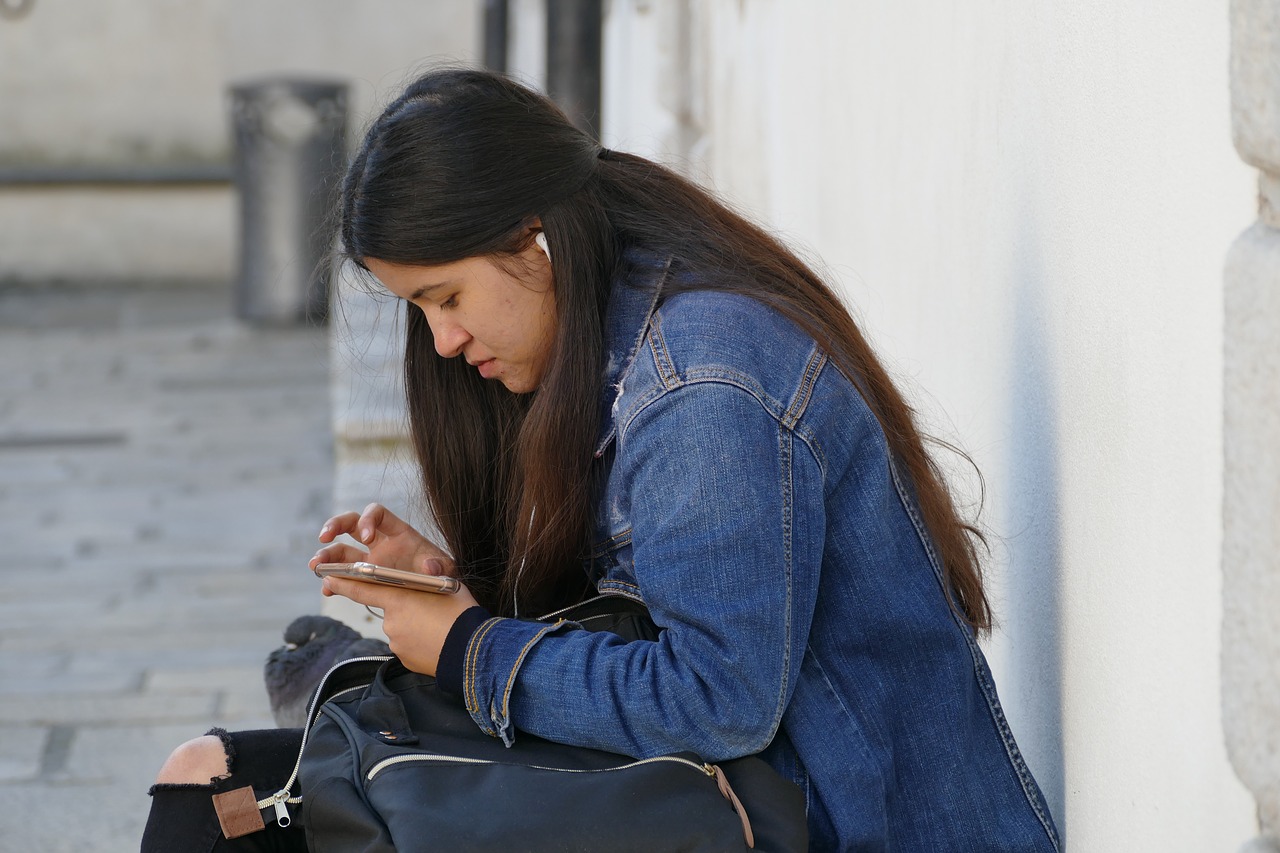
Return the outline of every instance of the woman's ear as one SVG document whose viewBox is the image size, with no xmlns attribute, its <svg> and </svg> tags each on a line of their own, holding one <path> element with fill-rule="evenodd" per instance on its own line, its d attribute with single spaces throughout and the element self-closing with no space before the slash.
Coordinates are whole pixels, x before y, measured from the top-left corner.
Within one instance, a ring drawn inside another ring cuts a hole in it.
<svg viewBox="0 0 1280 853">
<path fill-rule="evenodd" d="M 547 258 L 547 259 L 550 264 L 551 256 L 544 231 L 538 231 L 534 238 L 534 242 Z"/>
</svg>

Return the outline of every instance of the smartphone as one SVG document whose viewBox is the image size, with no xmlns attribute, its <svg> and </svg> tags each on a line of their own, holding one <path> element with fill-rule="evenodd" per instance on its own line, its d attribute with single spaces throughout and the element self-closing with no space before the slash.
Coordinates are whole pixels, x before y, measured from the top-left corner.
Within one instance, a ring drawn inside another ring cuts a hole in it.
<svg viewBox="0 0 1280 853">
<path fill-rule="evenodd" d="M 320 563 L 314 569 L 315 574 L 320 577 L 332 576 L 352 578 L 358 580 L 408 588 L 423 591 L 446 594 L 456 593 L 461 587 L 460 581 L 452 577 L 405 571 L 364 562 L 352 563 Z"/>
</svg>

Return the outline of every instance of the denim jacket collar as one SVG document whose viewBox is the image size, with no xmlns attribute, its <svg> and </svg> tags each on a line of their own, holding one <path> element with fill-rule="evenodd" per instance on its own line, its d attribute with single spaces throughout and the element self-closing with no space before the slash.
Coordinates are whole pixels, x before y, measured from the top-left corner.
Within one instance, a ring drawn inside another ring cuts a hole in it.
<svg viewBox="0 0 1280 853">
<path fill-rule="evenodd" d="M 621 272 L 613 283 L 606 314 L 604 343 L 605 357 L 600 430 L 594 456 L 601 457 L 614 437 L 616 428 L 613 418 L 613 408 L 622 391 L 622 386 L 641 346 L 661 296 L 671 263 L 671 257 L 662 258 L 638 251 L 630 251 L 625 254 Z"/>
</svg>

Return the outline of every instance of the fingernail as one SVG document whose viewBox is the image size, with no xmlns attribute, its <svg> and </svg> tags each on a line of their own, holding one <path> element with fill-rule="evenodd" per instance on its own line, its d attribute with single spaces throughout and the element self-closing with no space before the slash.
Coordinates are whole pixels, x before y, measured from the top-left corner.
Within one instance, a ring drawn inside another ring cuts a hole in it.
<svg viewBox="0 0 1280 853">
<path fill-rule="evenodd" d="M 362 541 L 367 543 L 371 541 L 373 537 L 373 532 L 371 528 L 367 528 L 361 531 Z"/>
</svg>

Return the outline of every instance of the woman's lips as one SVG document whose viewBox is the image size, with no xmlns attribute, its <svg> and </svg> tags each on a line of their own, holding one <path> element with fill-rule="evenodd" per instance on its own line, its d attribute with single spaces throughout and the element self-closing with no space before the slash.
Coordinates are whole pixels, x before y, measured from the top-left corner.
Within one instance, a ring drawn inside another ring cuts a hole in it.
<svg viewBox="0 0 1280 853">
<path fill-rule="evenodd" d="M 484 361 L 480 362 L 475 365 L 477 370 L 484 379 L 491 379 L 496 372 L 496 359 L 489 359 Z"/>
</svg>

